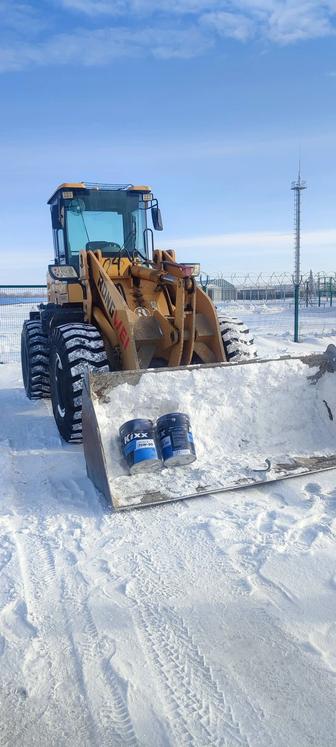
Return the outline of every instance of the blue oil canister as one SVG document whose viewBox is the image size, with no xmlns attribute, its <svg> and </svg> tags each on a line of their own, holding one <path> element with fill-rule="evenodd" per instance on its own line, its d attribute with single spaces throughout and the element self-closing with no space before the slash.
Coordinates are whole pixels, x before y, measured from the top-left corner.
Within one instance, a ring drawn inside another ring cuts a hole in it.
<svg viewBox="0 0 336 747">
<path fill-rule="evenodd" d="M 153 422 L 148 419 L 136 419 L 125 422 L 119 429 L 123 456 L 125 457 L 131 474 L 135 473 L 153 471 L 160 469 L 162 465 L 157 452 Z"/>
<path fill-rule="evenodd" d="M 157 428 L 160 450 L 165 466 L 176 466 L 189 464 L 196 460 L 196 454 L 190 422 L 189 416 L 183 413 L 170 413 L 160 417 L 157 422 Z"/>
</svg>

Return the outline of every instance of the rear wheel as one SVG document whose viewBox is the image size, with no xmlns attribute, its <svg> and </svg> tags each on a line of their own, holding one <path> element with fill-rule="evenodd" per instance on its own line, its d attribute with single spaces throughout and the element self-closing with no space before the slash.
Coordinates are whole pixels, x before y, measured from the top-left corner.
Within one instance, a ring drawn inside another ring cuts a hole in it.
<svg viewBox="0 0 336 747">
<path fill-rule="evenodd" d="M 40 320 L 24 321 L 21 337 L 21 361 L 23 382 L 26 394 L 30 399 L 38 399 L 50 397 L 49 358 L 49 346 L 48 337 L 42 332 L 42 325 Z"/>
<path fill-rule="evenodd" d="M 64 440 L 73 443 L 78 443 L 82 441 L 82 394 L 83 376 L 86 366 L 92 371 L 109 372 L 109 366 L 102 338 L 99 331 L 93 325 L 76 323 L 78 324 L 65 324 L 55 329 L 52 336 L 50 354 L 50 370 L 51 394 L 54 417 L 60 433 Z"/>
<path fill-rule="evenodd" d="M 233 360 L 236 361 L 254 358 L 258 355 L 255 346 L 253 337 L 250 331 L 244 322 L 235 317 L 227 317 L 223 315 L 219 315 L 218 318 L 222 339 L 227 360 L 229 361 Z"/>
</svg>

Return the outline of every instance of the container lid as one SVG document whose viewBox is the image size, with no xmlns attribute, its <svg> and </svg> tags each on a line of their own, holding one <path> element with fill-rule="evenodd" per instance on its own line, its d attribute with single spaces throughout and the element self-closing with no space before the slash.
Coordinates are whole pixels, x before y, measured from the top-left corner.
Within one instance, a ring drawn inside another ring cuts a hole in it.
<svg viewBox="0 0 336 747">
<path fill-rule="evenodd" d="M 167 419 L 174 418 L 178 419 L 179 418 L 183 418 L 187 420 L 189 422 L 190 419 L 188 414 L 180 412 L 171 412 L 173 413 L 168 413 L 159 417 L 157 423 L 161 423 L 161 422 L 166 420 Z"/>
<path fill-rule="evenodd" d="M 119 431 L 120 434 L 126 430 L 130 430 L 135 429 L 133 430 L 153 428 L 153 421 L 149 419 L 145 419 L 137 418 L 138 419 L 133 419 L 126 422 L 120 426 Z"/>
</svg>

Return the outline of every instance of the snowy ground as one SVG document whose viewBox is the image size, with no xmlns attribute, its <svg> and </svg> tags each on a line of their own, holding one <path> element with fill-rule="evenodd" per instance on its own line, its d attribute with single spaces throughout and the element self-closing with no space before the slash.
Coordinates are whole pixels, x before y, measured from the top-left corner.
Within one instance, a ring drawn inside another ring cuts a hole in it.
<svg viewBox="0 0 336 747">
<path fill-rule="evenodd" d="M 258 343 L 258 354 L 270 355 L 274 352 L 289 352 L 293 353 L 298 350 L 297 345 L 293 343 L 294 319 L 293 301 L 281 302 L 238 302 L 221 303 L 218 308 L 232 316 L 236 316 L 244 321 L 253 332 Z M 305 344 L 304 348 L 306 352 L 315 350 L 322 345 L 323 349 L 332 341 L 330 337 L 336 337 L 336 306 L 325 305 L 320 307 L 316 305 L 309 307 L 301 306 L 299 313 L 300 342 Z M 274 337 L 276 341 L 276 347 L 274 347 Z"/>
<path fill-rule="evenodd" d="M 0 744 L 12 747 L 139 745 L 147 747 L 182 746 L 306 747 L 335 745 L 336 603 L 336 471 L 235 492 L 114 515 L 86 477 L 82 447 L 62 444 L 54 424 L 49 401 L 31 402 L 24 397 L 18 363 L 0 365 L 0 472 L 2 485 L 0 507 Z M 274 313 L 249 310 L 245 315 L 259 319 L 264 328 L 257 345 L 262 354 L 298 352 L 297 347 Z M 299 348 L 300 352 L 323 349 L 331 342 L 336 343 L 331 324 L 318 339 L 312 325 Z"/>
</svg>

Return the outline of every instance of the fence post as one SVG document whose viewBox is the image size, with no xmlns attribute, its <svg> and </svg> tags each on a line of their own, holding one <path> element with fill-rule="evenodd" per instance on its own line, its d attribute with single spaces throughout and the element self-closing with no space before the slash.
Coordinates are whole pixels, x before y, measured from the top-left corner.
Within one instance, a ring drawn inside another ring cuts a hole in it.
<svg viewBox="0 0 336 747">
<path fill-rule="evenodd" d="M 210 279 L 208 274 L 205 275 L 204 276 L 202 272 L 200 275 L 200 282 L 201 288 L 203 291 L 203 292 L 207 293 L 207 289 L 209 282 Z"/>
<path fill-rule="evenodd" d="M 294 342 L 299 342 L 299 300 L 300 284 L 295 283 L 294 286 Z"/>
</svg>

